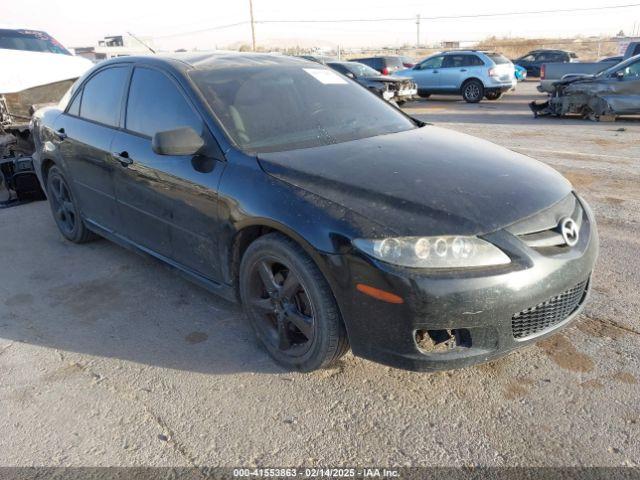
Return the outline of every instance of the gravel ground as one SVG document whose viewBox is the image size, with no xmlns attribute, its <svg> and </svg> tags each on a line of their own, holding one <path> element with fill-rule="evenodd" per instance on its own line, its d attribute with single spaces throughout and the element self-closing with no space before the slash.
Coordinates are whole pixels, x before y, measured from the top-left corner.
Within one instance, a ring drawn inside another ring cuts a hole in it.
<svg viewBox="0 0 640 480">
<path fill-rule="evenodd" d="M 584 314 L 561 334 L 490 364 L 437 374 L 418 374 L 388 368 L 347 355 L 337 368 L 304 375 L 284 371 L 275 366 L 254 340 L 239 308 L 190 284 L 152 260 L 133 254 L 104 240 L 80 246 L 62 240 L 43 201 L 0 211 L 0 465 L 129 466 L 215 466 L 460 465 L 612 466 L 640 464 L 640 359 L 638 355 L 640 328 L 640 188 L 640 121 L 634 120 L 595 124 L 580 120 L 533 119 L 525 104 L 536 94 L 531 82 L 499 101 L 467 106 L 456 98 L 438 97 L 405 105 L 407 112 L 433 123 L 484 138 L 534 156 L 563 172 L 592 205 L 599 221 L 601 254 L 594 278 L 594 294 Z"/>
</svg>

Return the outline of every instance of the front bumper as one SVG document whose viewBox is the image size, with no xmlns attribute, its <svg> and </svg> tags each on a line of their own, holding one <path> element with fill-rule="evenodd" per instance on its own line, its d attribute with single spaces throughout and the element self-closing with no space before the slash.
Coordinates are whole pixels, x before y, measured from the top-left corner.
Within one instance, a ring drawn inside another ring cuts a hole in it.
<svg viewBox="0 0 640 480">
<path fill-rule="evenodd" d="M 332 256 L 327 263 L 332 272 L 330 280 L 344 319 L 354 354 L 389 366 L 418 371 L 433 371 L 464 367 L 493 359 L 551 334 L 569 323 L 583 308 L 589 289 L 589 281 L 598 253 L 598 238 L 595 223 L 587 205 L 583 203 L 586 220 L 583 224 L 580 242 L 566 251 L 549 256 L 528 247 L 516 237 L 503 230 L 483 237 L 502 248 L 512 259 L 511 265 L 480 270 L 437 272 L 428 275 L 418 270 L 396 267 L 376 261 L 355 251 L 347 255 Z M 585 283 L 577 306 L 559 321 L 530 335 L 518 337 L 512 325 L 514 316 Z M 443 351 L 425 351 L 416 341 L 416 332 L 452 332 L 458 340 L 457 345 Z M 360 283 L 394 293 L 404 299 L 403 304 L 390 304 L 364 295 L 355 288 Z"/>
</svg>

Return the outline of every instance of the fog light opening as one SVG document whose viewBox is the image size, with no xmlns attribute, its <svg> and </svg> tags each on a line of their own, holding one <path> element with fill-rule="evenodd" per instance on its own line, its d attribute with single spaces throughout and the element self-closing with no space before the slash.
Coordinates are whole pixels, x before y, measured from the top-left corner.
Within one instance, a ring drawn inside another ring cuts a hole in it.
<svg viewBox="0 0 640 480">
<path fill-rule="evenodd" d="M 472 344 L 470 333 L 468 329 L 437 329 L 433 330 L 419 329 L 415 331 L 415 341 L 419 349 L 426 353 L 444 353 L 457 347 L 470 348 Z"/>
</svg>

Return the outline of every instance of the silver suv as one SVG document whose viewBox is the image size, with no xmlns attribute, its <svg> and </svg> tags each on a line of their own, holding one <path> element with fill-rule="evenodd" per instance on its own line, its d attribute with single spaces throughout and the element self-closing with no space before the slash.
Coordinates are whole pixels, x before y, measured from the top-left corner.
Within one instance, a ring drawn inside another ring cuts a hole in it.
<svg viewBox="0 0 640 480">
<path fill-rule="evenodd" d="M 399 76 L 411 77 L 418 86 L 418 93 L 422 98 L 427 98 L 432 94 L 449 94 L 462 95 L 463 99 L 470 103 L 478 103 L 485 97 L 489 100 L 497 100 L 505 92 L 514 88 L 516 84 L 515 73 L 515 68 L 512 62 L 502 55 L 498 53 L 469 50 L 452 51 L 435 54 L 421 61 L 412 68 L 394 73 Z"/>
</svg>

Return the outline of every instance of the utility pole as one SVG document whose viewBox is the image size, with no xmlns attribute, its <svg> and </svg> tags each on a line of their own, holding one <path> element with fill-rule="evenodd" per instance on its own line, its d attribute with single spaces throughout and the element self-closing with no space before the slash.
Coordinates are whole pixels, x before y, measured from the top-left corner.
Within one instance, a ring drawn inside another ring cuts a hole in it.
<svg viewBox="0 0 640 480">
<path fill-rule="evenodd" d="M 250 18 L 251 23 L 252 41 L 252 49 L 255 53 L 256 49 L 255 28 L 255 25 L 253 11 L 253 4 L 252 0 L 249 0 Z"/>
<path fill-rule="evenodd" d="M 420 46 L 420 14 L 417 14 L 416 17 L 416 24 L 417 28 L 416 37 L 416 48 L 419 48 Z"/>
</svg>

